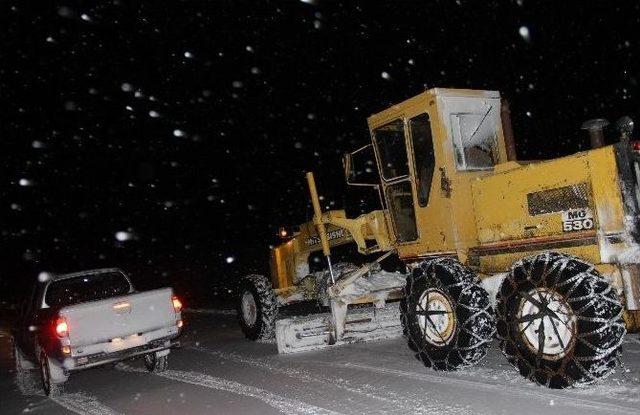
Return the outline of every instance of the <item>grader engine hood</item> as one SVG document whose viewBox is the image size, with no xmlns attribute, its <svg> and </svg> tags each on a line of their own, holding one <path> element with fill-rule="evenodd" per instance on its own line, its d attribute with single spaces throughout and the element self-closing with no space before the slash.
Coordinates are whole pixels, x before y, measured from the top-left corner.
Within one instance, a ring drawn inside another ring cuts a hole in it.
<svg viewBox="0 0 640 415">
<path fill-rule="evenodd" d="M 615 255 L 627 247 L 627 229 L 625 219 L 625 201 L 628 197 L 623 196 L 615 147 L 609 146 L 558 159 L 521 165 L 513 162 L 498 167 L 495 174 L 479 178 L 472 186 L 479 245 L 474 251 L 483 263 L 483 268 L 497 271 L 507 269 L 514 257 L 542 249 L 569 252 L 596 263 L 610 262 Z"/>
</svg>

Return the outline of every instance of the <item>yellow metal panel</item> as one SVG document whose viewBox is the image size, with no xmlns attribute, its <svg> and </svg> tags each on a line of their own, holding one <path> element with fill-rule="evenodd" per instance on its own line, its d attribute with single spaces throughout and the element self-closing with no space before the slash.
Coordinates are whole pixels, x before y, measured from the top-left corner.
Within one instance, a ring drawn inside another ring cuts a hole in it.
<svg viewBox="0 0 640 415">
<path fill-rule="evenodd" d="M 513 265 L 517 261 L 525 257 L 537 254 L 545 250 L 535 246 L 530 249 L 516 252 L 510 252 L 493 255 L 480 256 L 480 272 L 489 274 L 508 271 Z M 561 248 L 555 248 L 553 251 L 565 253 L 574 256 L 583 260 L 594 264 L 599 262 L 599 249 L 597 245 L 586 245 L 584 246 Z"/>
<path fill-rule="evenodd" d="M 526 194 L 549 189 L 590 182 L 588 157 L 584 154 L 577 155 L 540 163 L 531 164 L 476 180 L 472 187 L 472 192 L 475 209 L 479 243 L 483 244 L 500 241 L 523 239 L 535 237 L 558 235 L 563 233 L 561 211 L 530 216 Z"/>
</svg>

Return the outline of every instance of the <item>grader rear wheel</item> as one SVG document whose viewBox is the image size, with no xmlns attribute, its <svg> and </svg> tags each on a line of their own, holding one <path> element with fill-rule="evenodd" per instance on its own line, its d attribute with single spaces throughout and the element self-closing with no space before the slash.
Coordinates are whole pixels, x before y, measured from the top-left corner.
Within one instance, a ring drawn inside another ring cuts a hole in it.
<svg viewBox="0 0 640 415">
<path fill-rule="evenodd" d="M 497 301 L 498 335 L 503 353 L 512 365 L 516 367 L 523 376 L 539 384 L 554 388 L 562 388 L 579 383 L 591 383 L 612 373 L 619 361 L 622 340 L 626 331 L 622 317 L 622 306 L 613 288 L 590 264 L 570 256 L 557 253 L 546 253 L 523 259 L 515 264 L 501 286 Z"/>
<path fill-rule="evenodd" d="M 452 258 L 439 258 L 422 262 L 408 277 L 404 299 L 400 306 L 403 330 L 408 338 L 409 346 L 426 366 L 439 370 L 451 370 L 476 364 L 485 354 L 490 345 L 495 329 L 495 322 L 488 295 L 473 272 Z"/>
</svg>

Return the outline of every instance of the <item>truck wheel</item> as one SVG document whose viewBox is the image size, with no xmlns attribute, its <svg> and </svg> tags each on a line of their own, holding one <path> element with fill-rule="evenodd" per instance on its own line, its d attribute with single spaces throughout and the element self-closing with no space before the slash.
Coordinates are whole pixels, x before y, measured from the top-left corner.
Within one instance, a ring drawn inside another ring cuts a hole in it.
<svg viewBox="0 0 640 415">
<path fill-rule="evenodd" d="M 240 286 L 238 302 L 238 314 L 241 327 L 246 338 L 251 340 L 266 339 L 273 339 L 275 335 L 275 321 L 278 310 L 277 300 L 270 281 L 265 277 L 261 275 L 250 275 L 243 278 Z"/>
<path fill-rule="evenodd" d="M 168 354 L 162 356 L 158 356 L 156 352 L 152 353 L 144 355 L 144 360 L 145 366 L 149 372 L 154 373 L 159 373 L 165 371 L 168 367 Z"/>
<path fill-rule="evenodd" d="M 488 293 L 481 287 L 479 279 L 473 272 L 453 258 L 439 258 L 422 262 L 407 278 L 404 303 L 400 306 L 403 328 L 407 334 L 409 347 L 416 352 L 416 357 L 423 362 L 425 366 L 440 370 L 451 370 L 476 364 L 486 354 L 495 331 L 495 321 Z"/>
<path fill-rule="evenodd" d="M 15 364 L 15 369 L 16 383 L 22 393 L 32 393 L 38 387 L 33 385 L 37 382 L 37 379 L 32 372 L 35 368 L 34 364 L 28 360 L 17 344 L 14 338 L 13 341 L 13 353 Z"/>
<path fill-rule="evenodd" d="M 622 341 L 626 331 L 622 317 L 623 308 L 612 286 L 590 264 L 568 255 L 550 252 L 522 259 L 515 264 L 501 286 L 497 303 L 498 335 L 502 351 L 512 365 L 525 377 L 539 384 L 554 388 L 562 388 L 579 383 L 591 383 L 612 373 L 619 362 Z"/>
<path fill-rule="evenodd" d="M 61 394 L 63 387 L 63 383 L 67 381 L 68 376 L 64 374 L 63 369 L 53 364 L 50 358 L 43 352 L 41 352 L 39 361 L 40 367 L 40 373 L 44 392 L 46 396 L 58 396 Z"/>
</svg>

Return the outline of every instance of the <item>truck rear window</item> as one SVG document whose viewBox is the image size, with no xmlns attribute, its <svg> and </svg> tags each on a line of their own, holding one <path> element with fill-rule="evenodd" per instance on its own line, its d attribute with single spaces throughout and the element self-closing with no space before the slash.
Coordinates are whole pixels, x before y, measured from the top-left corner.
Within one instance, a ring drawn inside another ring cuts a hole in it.
<svg viewBox="0 0 640 415">
<path fill-rule="evenodd" d="M 122 273 L 116 272 L 106 272 L 108 273 L 90 274 L 52 282 L 47 289 L 45 297 L 45 303 L 50 307 L 63 307 L 83 302 L 100 300 L 129 293 L 131 287 L 129 282 Z"/>
</svg>

